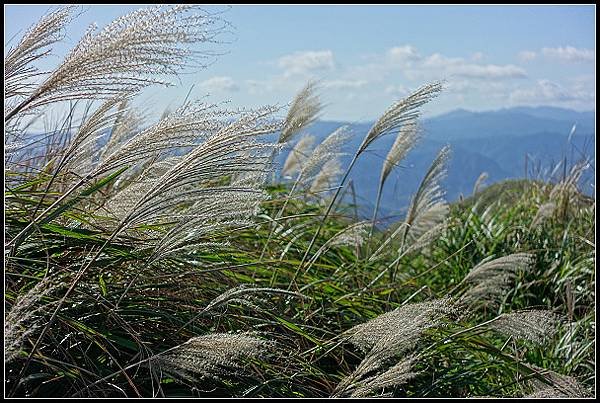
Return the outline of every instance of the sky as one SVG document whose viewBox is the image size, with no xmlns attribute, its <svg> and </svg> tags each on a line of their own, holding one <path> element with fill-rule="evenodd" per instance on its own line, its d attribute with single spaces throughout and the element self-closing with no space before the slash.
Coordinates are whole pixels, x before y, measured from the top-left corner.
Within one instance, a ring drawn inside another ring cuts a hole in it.
<svg viewBox="0 0 600 403">
<path fill-rule="evenodd" d="M 446 87 L 442 94 L 423 109 L 426 117 L 458 109 L 479 111 L 526 105 L 547 105 L 583 110 L 595 110 L 595 5 L 504 6 L 455 6 L 351 5 L 309 6 L 233 5 L 208 7 L 223 12 L 219 15 L 231 25 L 218 44 L 201 44 L 196 48 L 220 53 L 207 68 L 184 72 L 170 89 L 151 87 L 140 94 L 137 101 L 150 110 L 160 111 L 180 105 L 190 91 L 193 98 L 207 97 L 214 102 L 228 101 L 233 106 L 286 105 L 308 80 L 318 80 L 324 104 L 323 119 L 356 122 L 376 119 L 391 104 L 422 85 L 443 79 Z M 74 46 L 90 24 L 96 22 L 100 29 L 116 18 L 144 6 L 85 5 L 80 16 L 70 23 L 64 43 L 54 48 L 54 55 L 43 62 L 42 69 L 56 66 L 69 49 Z M 50 9 L 49 5 L 5 5 L 5 52 L 19 40 L 21 34 Z"/>
</svg>

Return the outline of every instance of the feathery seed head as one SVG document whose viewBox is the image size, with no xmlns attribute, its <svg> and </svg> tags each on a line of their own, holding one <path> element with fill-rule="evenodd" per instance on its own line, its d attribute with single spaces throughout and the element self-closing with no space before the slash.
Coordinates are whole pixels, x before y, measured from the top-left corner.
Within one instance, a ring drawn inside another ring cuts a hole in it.
<svg viewBox="0 0 600 403">
<path fill-rule="evenodd" d="M 293 100 L 287 115 L 279 138 L 278 143 L 286 143 L 291 140 L 293 136 L 316 120 L 322 107 L 318 96 L 316 93 L 316 82 L 310 81 L 299 91 Z"/>
<path fill-rule="evenodd" d="M 332 188 L 334 183 L 337 181 L 337 177 L 342 173 L 341 165 L 339 159 L 335 158 L 336 159 L 331 159 L 325 162 L 318 174 L 316 176 L 312 183 L 309 192 L 316 194 L 326 191 Z"/>
<path fill-rule="evenodd" d="M 512 336 L 519 339 L 526 339 L 534 342 L 541 343 L 555 335 L 558 330 L 558 326 L 561 320 L 560 316 L 550 311 L 544 310 L 529 310 L 503 314 L 497 319 L 490 324 L 490 327 L 501 333 Z"/>
<path fill-rule="evenodd" d="M 380 137 L 389 133 L 401 127 L 404 123 L 412 121 L 419 116 L 420 113 L 418 109 L 439 94 L 442 89 L 442 84 L 437 82 L 423 86 L 407 97 L 395 103 L 389 108 L 384 113 L 371 128 L 365 137 L 358 151 L 358 154 L 362 153 L 371 143 Z"/>
<path fill-rule="evenodd" d="M 347 126 L 342 126 L 329 135 L 328 137 L 315 147 L 310 157 L 305 163 L 300 175 L 300 180 L 305 185 L 312 182 L 327 162 L 341 156 L 341 149 L 343 146 L 350 138 L 350 133 Z"/>
<path fill-rule="evenodd" d="M 240 333 L 236 334 L 220 333 L 216 333 L 192 338 L 183 344 L 153 359 L 152 362 L 159 365 L 165 372 L 175 374 L 191 381 L 204 378 L 218 378 L 224 375 L 231 375 L 245 369 L 249 360 L 266 358 L 274 346 L 273 342 L 261 339 L 252 333 Z"/>
<path fill-rule="evenodd" d="M 384 162 L 382 169 L 380 182 L 382 186 L 389 175 L 392 171 L 414 146 L 418 140 L 419 135 L 416 116 L 414 118 L 407 121 L 402 125 L 394 142 Z"/>
<path fill-rule="evenodd" d="M 292 149 L 286 159 L 282 169 L 281 175 L 285 177 L 289 177 L 302 170 L 306 160 L 310 157 L 312 146 L 315 141 L 315 137 L 311 135 L 306 135 L 301 138 Z"/>
<path fill-rule="evenodd" d="M 157 6 L 133 12 L 114 21 L 97 34 L 93 24 L 80 41 L 67 56 L 61 65 L 50 74 L 40 86 L 36 88 L 24 102 L 8 115 L 56 102 L 69 100 L 110 98 L 123 93 L 135 93 L 148 86 L 156 84 L 166 85 L 169 83 L 154 77 L 158 75 L 174 75 L 188 65 L 188 60 L 197 60 L 208 57 L 209 53 L 194 52 L 186 46 L 191 43 L 214 42 L 224 29 L 224 21 L 196 6 L 188 5 L 169 6 Z"/>
</svg>

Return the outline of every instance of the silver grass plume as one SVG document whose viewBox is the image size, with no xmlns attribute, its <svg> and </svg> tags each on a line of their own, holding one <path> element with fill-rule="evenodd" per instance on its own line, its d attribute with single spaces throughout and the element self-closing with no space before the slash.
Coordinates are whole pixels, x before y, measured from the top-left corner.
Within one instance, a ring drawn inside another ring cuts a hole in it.
<svg viewBox="0 0 600 403">
<path fill-rule="evenodd" d="M 589 161 L 585 160 L 579 162 L 572 167 L 568 175 L 567 175 L 557 184 L 553 188 L 549 196 L 549 201 L 557 204 L 558 215 L 562 217 L 566 217 L 570 206 L 574 203 L 578 202 L 580 195 L 578 188 L 578 185 L 583 174 L 590 166 Z"/>
<path fill-rule="evenodd" d="M 450 153 L 450 146 L 444 146 L 435 158 L 410 203 L 405 221 L 406 225 L 401 239 L 403 246 L 417 239 L 430 229 L 439 224 L 444 220 L 448 212 L 448 206 L 444 198 L 444 192 L 440 185 L 447 172 L 447 164 Z"/>
<path fill-rule="evenodd" d="M 404 123 L 412 121 L 419 116 L 420 112 L 418 109 L 440 93 L 443 85 L 439 82 L 435 82 L 424 86 L 415 91 L 407 97 L 395 103 L 389 108 L 384 113 L 375 123 L 368 132 L 359 148 L 357 154 L 361 154 L 374 141 L 378 138 L 391 132 L 401 127 Z"/>
<path fill-rule="evenodd" d="M 320 247 L 311 259 L 311 262 L 315 262 L 318 258 L 320 256 L 327 251 L 332 248 L 343 246 L 351 246 L 357 248 L 364 242 L 368 234 L 368 229 L 370 226 L 370 221 L 361 221 L 347 226 L 335 234 Z"/>
<path fill-rule="evenodd" d="M 5 121 L 20 112 L 56 102 L 69 100 L 110 98 L 125 92 L 137 92 L 148 86 L 156 84 L 168 85 L 169 83 L 153 77 L 159 75 L 174 75 L 186 66 L 186 60 L 207 57 L 208 53 L 200 54 L 189 49 L 188 45 L 200 42 L 214 42 L 219 34 L 223 32 L 223 22 L 213 15 L 196 6 L 183 4 L 169 7 L 159 6 L 138 10 L 117 19 L 97 33 L 95 25 L 91 26 L 79 42 L 56 69 L 22 102 L 7 114 Z"/>
<path fill-rule="evenodd" d="M 444 146 L 438 153 L 427 172 L 412 199 L 405 219 L 398 227 L 369 257 L 369 261 L 373 261 L 383 256 L 386 251 L 386 246 L 392 241 L 398 239 L 400 243 L 397 257 L 393 263 L 380 273 L 370 284 L 374 284 L 386 272 L 393 266 L 392 277 L 395 277 L 401 258 L 407 254 L 427 246 L 440 233 L 445 229 L 447 216 L 449 211 L 448 205 L 444 198 L 444 192 L 440 185 L 447 172 L 447 164 L 450 153 L 450 146 Z"/>
<path fill-rule="evenodd" d="M 559 197 L 559 196 L 570 195 L 577 193 L 577 186 L 582 175 L 584 171 L 588 169 L 590 165 L 588 161 L 581 161 L 574 165 L 569 172 L 558 184 L 554 186 L 548 198 L 552 201 L 556 201 Z"/>
<path fill-rule="evenodd" d="M 334 131 L 315 147 L 312 153 L 305 163 L 304 166 L 299 175 L 298 180 L 301 184 L 306 185 L 314 181 L 326 163 L 331 160 L 341 156 L 341 149 L 346 142 L 350 139 L 350 133 L 347 126 L 342 126 Z"/>
<path fill-rule="evenodd" d="M 141 223 L 169 223 L 176 224 L 156 246 L 154 259 L 179 250 L 190 244 L 201 240 L 209 232 L 238 225 L 257 212 L 257 206 L 266 195 L 259 182 L 254 186 L 247 184 L 239 186 L 233 181 L 230 185 L 217 183 L 228 176 L 243 172 L 262 171 L 264 167 L 260 158 L 255 158 L 254 154 L 263 155 L 265 150 L 271 151 L 274 145 L 255 141 L 256 137 L 276 131 L 281 125 L 269 118 L 277 109 L 270 107 L 265 107 L 256 111 L 246 112 L 239 118 L 205 140 L 173 166 L 163 175 L 151 183 L 138 200 L 126 213 L 119 226 L 121 230 Z"/>
<path fill-rule="evenodd" d="M 144 120 L 144 119 L 140 112 L 129 105 L 129 99 L 122 99 L 118 106 L 119 112 L 110 132 L 110 136 L 107 142 L 100 152 L 100 160 L 104 160 L 105 157 L 115 151 L 122 144 L 139 132 Z M 165 115 L 161 120 L 167 116 Z"/>
<path fill-rule="evenodd" d="M 240 333 L 236 334 L 220 333 L 216 333 L 192 338 L 181 345 L 155 357 L 150 363 L 160 366 L 161 370 L 174 376 L 193 382 L 206 378 L 219 379 L 224 376 L 238 375 L 246 369 L 250 360 L 264 359 L 274 347 L 274 343 L 260 338 L 252 333 Z"/>
<path fill-rule="evenodd" d="M 489 324 L 491 328 L 506 335 L 512 336 L 518 339 L 526 339 L 538 343 L 542 343 L 552 337 L 557 333 L 561 320 L 560 316 L 548 310 L 527 310 L 523 311 L 502 314 L 495 320 Z"/>
<path fill-rule="evenodd" d="M 93 170 L 93 157 L 99 150 L 98 141 L 105 131 L 114 125 L 115 121 L 123 114 L 124 110 L 116 107 L 122 102 L 120 98 L 114 98 L 106 101 L 97 108 L 89 117 L 85 117 L 84 120 L 71 140 L 64 153 L 62 169 L 76 173 L 78 177 L 83 177 Z"/>
<path fill-rule="evenodd" d="M 445 220 L 432 227 L 423 233 L 416 239 L 413 240 L 410 244 L 405 246 L 400 252 L 394 264 L 408 254 L 426 247 L 439 237 L 442 232 L 447 228 L 447 221 Z M 369 257 L 367 261 L 372 262 L 380 259 L 394 252 L 387 246 L 405 230 L 405 223 L 401 223 L 401 225 L 392 232 Z"/>
<path fill-rule="evenodd" d="M 309 191 L 314 194 L 318 194 L 327 191 L 331 189 L 342 171 L 341 166 L 339 159 L 335 158 L 325 162 L 321 169 L 312 182 Z"/>
<path fill-rule="evenodd" d="M 355 326 L 344 333 L 349 337 L 349 341 L 367 354 L 363 360 L 352 374 L 342 380 L 336 389 L 336 394 L 341 394 L 351 385 L 373 371 L 378 370 L 395 356 L 404 354 L 414 347 L 421 336 L 428 329 L 441 325 L 444 318 L 453 317 L 456 313 L 456 308 L 449 298 L 435 300 L 419 303 L 404 305 L 390 312 L 381 315 L 365 323 Z"/>
<path fill-rule="evenodd" d="M 407 304 L 379 316 L 364 323 L 355 326 L 345 332 L 349 337 L 349 341 L 364 352 L 368 352 L 378 345 L 387 344 L 400 341 L 411 342 L 425 330 L 439 324 L 442 318 L 450 316 L 456 311 L 451 299 L 444 298 L 419 303 Z"/>
<path fill-rule="evenodd" d="M 538 210 L 532 221 L 530 228 L 534 228 L 538 226 L 543 222 L 549 218 L 553 216 L 553 215 L 556 210 L 557 206 L 555 202 L 549 202 L 539 206 Z"/>
<path fill-rule="evenodd" d="M 130 166 L 147 158 L 178 149 L 184 149 L 195 146 L 201 141 L 213 135 L 229 125 L 228 120 L 236 116 L 236 112 L 220 109 L 215 104 L 207 104 L 196 102 L 181 107 L 152 126 L 140 132 L 123 143 L 112 152 L 106 152 L 92 175 L 111 171 L 124 166 Z"/>
<path fill-rule="evenodd" d="M 296 95 L 289 109 L 282 128 L 278 142 L 281 144 L 289 142 L 293 136 L 316 120 L 322 108 L 318 95 L 316 93 L 316 82 L 309 81 Z"/>
<path fill-rule="evenodd" d="M 475 266 L 460 283 L 466 283 L 471 285 L 461 297 L 459 302 L 468 304 L 472 304 L 483 301 L 489 304 L 494 305 L 498 304 L 513 281 L 519 272 L 528 270 L 535 260 L 534 255 L 527 253 L 517 253 L 495 259 L 487 258 Z"/>
<path fill-rule="evenodd" d="M 412 355 L 401 360 L 384 372 L 358 382 L 345 390 L 347 391 L 353 390 L 350 397 L 366 397 L 378 390 L 385 388 L 398 386 L 405 383 L 419 374 L 413 371 L 413 366 L 418 357 Z"/>
<path fill-rule="evenodd" d="M 542 372 L 546 382 L 537 379 L 531 382 L 534 391 L 523 397 L 528 398 L 586 398 L 593 397 L 586 389 L 575 377 L 565 375 L 549 370 L 539 368 L 540 372 Z"/>
<path fill-rule="evenodd" d="M 64 36 L 64 28 L 71 18 L 71 13 L 74 7 L 72 6 L 66 6 L 58 9 L 44 16 L 25 33 L 18 45 L 10 49 L 5 57 L 4 67 L 5 97 L 5 112 L 8 112 L 6 102 L 6 100 L 14 97 L 22 97 L 30 94 L 32 85 L 29 80 L 41 74 L 32 64 L 34 62 L 48 55 L 51 51 L 49 47 L 53 44 L 61 40 Z"/>
<path fill-rule="evenodd" d="M 42 303 L 42 299 L 55 291 L 59 288 L 59 284 L 52 284 L 47 278 L 40 281 L 26 293 L 18 297 L 12 306 L 6 313 L 4 325 L 5 362 L 11 361 L 18 357 L 22 346 L 25 340 L 42 327 L 44 318 L 46 318 L 49 308 L 54 305 L 54 302 L 48 303 Z"/>
<path fill-rule="evenodd" d="M 260 310 L 256 305 L 256 299 L 262 300 L 264 299 L 259 297 L 265 294 L 278 294 L 291 296 L 301 298 L 306 298 L 303 294 L 281 289 L 266 287 L 258 287 L 242 284 L 242 285 L 235 287 L 229 289 L 214 299 L 203 309 L 203 313 L 208 312 L 224 304 L 232 303 L 236 303 Z"/>
<path fill-rule="evenodd" d="M 487 180 L 489 176 L 487 172 L 482 172 L 477 179 L 474 185 L 472 194 L 474 195 L 480 191 L 480 189 L 485 181 Z"/>
<path fill-rule="evenodd" d="M 295 145 L 290 152 L 285 161 L 281 173 L 282 177 L 289 177 L 301 171 L 305 162 L 310 156 L 312 150 L 312 146 L 315 141 L 315 137 L 311 135 L 305 135 Z"/>
<path fill-rule="evenodd" d="M 371 237 L 374 229 L 379 208 L 382 192 L 386 179 L 392 171 L 414 146 L 418 140 L 417 121 L 417 117 L 415 116 L 410 120 L 406 121 L 401 127 L 392 146 L 389 151 L 383 164 L 376 198 L 376 202 L 373 214 L 371 229 L 370 228 L 369 238 Z"/>
<path fill-rule="evenodd" d="M 380 183 L 382 187 L 387 178 L 392 171 L 405 157 L 418 141 L 420 135 L 418 131 L 417 118 L 415 117 L 406 121 L 401 127 L 394 142 L 387 155 L 382 167 Z"/>
</svg>

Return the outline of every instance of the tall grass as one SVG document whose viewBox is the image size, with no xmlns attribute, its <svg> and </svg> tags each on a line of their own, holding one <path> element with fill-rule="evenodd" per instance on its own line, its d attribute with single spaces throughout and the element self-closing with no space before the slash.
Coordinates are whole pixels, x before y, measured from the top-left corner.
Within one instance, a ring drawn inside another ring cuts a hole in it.
<svg viewBox="0 0 600 403">
<path fill-rule="evenodd" d="M 420 109 L 443 89 L 440 83 L 425 85 L 386 110 L 363 139 L 347 167 L 337 165 L 341 147 L 354 133 L 340 127 L 318 145 L 305 131 L 323 110 L 316 83 L 308 83 L 293 99 L 288 110 L 271 106 L 237 111 L 192 100 L 150 124 L 131 104 L 143 87 L 166 84 L 165 79 L 191 67 L 201 67 L 228 24 L 219 16 L 192 5 L 147 8 L 120 18 L 98 33 L 92 27 L 54 71 L 42 73 L 34 66 L 64 34 L 77 9 L 66 6 L 44 17 L 5 56 L 5 390 L 8 397 L 268 397 L 393 396 L 400 397 L 551 396 L 584 397 L 594 395 L 595 281 L 594 201 L 580 196 L 576 185 L 584 165 L 577 165 L 557 183 L 530 182 L 509 201 L 499 198 L 494 184 L 459 204 L 448 205 L 441 187 L 450 150 L 444 146 L 424 176 L 405 217 L 387 229 L 376 228 L 377 210 L 370 221 L 357 221 L 340 198 L 353 165 L 370 146 L 384 135 L 397 135 L 379 174 L 380 192 L 389 173 L 417 141 Z M 30 127 L 56 109 L 67 110 L 65 117 L 41 138 Z M 274 158 L 284 146 L 292 149 L 280 181 L 274 181 Z M 191 44 L 206 46 L 201 53 L 188 49 Z"/>
</svg>

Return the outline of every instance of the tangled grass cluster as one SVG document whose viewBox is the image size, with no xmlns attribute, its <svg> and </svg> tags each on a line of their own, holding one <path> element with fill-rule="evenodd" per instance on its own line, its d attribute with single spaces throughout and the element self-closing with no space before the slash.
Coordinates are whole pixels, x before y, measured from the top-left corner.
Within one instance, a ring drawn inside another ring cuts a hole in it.
<svg viewBox="0 0 600 403">
<path fill-rule="evenodd" d="M 190 101 L 151 124 L 131 103 L 143 87 L 169 84 L 164 80 L 189 67 L 202 67 L 228 25 L 219 15 L 191 5 L 150 7 L 121 17 L 99 32 L 92 26 L 53 72 L 40 72 L 35 65 L 61 39 L 78 8 L 65 6 L 41 18 L 5 56 L 5 387 L 7 397 L 221 397 L 436 396 L 457 397 L 486 396 L 585 397 L 594 393 L 594 234 L 590 232 L 596 201 L 582 200 L 576 189 L 584 164 L 577 165 L 560 183 L 531 184 L 515 203 L 466 207 L 447 204 L 442 186 L 451 149 L 443 147 L 429 167 L 402 220 L 383 230 L 377 228 L 377 207 L 371 220 L 358 221 L 349 216 L 343 196 L 353 164 L 384 135 L 397 136 L 380 168 L 378 204 L 388 176 L 425 134 L 418 128 L 421 108 L 441 93 L 442 83 L 427 84 L 392 105 L 371 127 L 345 167 L 341 161 L 353 132 L 340 126 L 319 143 L 308 131 L 322 111 L 318 83 L 310 82 L 300 90 L 287 109 L 270 106 L 232 111 L 217 104 Z M 30 129 L 37 119 L 48 119 L 53 108 L 69 104 L 67 116 L 41 138 Z M 291 149 L 277 182 L 274 160 L 283 149 Z"/>
</svg>

